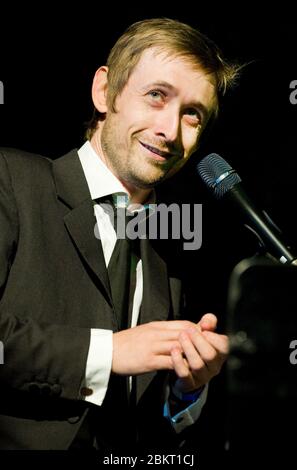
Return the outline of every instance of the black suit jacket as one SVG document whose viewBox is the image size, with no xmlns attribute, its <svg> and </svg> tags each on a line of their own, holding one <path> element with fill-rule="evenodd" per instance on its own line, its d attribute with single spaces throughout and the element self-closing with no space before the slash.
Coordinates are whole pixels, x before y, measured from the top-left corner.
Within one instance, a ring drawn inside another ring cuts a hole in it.
<svg viewBox="0 0 297 470">
<path fill-rule="evenodd" d="M 100 242 L 94 235 L 95 219 L 93 205 L 83 171 L 76 150 L 54 161 L 35 155 L 4 148 L 0 153 L 0 337 L 4 345 L 4 365 L 0 365 L 0 449 L 68 449 L 88 415 L 101 409 L 82 400 L 81 391 L 84 381 L 91 328 L 102 328 L 117 331 L 118 327 L 110 293 L 107 274 Z M 170 272 L 165 258 L 158 249 L 147 243 L 147 248 L 143 254 L 144 278 L 144 294 L 139 323 L 179 318 L 181 299 L 181 283 L 178 275 Z M 162 415 L 163 394 L 165 374 L 150 373 L 138 377 L 136 387 L 137 415 L 143 429 L 149 429 L 149 424 Z M 104 432 L 104 416 L 99 414 L 96 419 L 97 433 Z"/>
</svg>

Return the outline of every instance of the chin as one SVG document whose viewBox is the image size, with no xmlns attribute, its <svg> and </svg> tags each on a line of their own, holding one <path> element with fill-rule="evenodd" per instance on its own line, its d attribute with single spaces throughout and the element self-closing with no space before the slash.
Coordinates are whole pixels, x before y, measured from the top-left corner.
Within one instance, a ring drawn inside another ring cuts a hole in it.
<svg viewBox="0 0 297 470">
<path fill-rule="evenodd" d="M 129 182 L 139 188 L 144 189 L 149 189 L 159 184 L 166 178 L 166 174 L 161 174 L 163 175 L 157 175 L 149 177 L 141 176 L 136 175 L 138 176 L 131 177 Z"/>
</svg>

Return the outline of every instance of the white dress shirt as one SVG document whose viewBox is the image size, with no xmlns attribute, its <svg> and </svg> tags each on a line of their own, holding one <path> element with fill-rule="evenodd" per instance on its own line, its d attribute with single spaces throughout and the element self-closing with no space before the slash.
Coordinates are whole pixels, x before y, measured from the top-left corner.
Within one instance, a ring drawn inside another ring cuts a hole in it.
<svg viewBox="0 0 297 470">
<path fill-rule="evenodd" d="M 96 199 L 112 194 L 124 197 L 128 206 L 129 198 L 127 191 L 121 183 L 107 167 L 101 159 L 96 153 L 88 140 L 78 151 L 80 160 L 94 205 L 94 212 L 98 227 L 94 227 L 94 235 L 98 229 L 106 265 L 108 266 L 116 241 L 116 234 L 109 216 L 100 205 L 96 203 Z M 97 405 L 101 405 L 104 399 L 107 389 L 111 370 L 113 343 L 112 345 L 113 332 L 110 330 L 98 329 L 91 329 L 91 337 L 87 361 L 85 383 L 86 387 L 92 390 L 92 394 L 84 399 Z M 173 417 L 170 416 L 170 412 L 168 404 L 165 405 L 164 415 L 170 418 L 170 421 L 178 433 L 183 429 L 197 420 L 205 403 L 207 394 L 207 388 L 206 386 L 197 401 L 189 407 Z M 143 292 L 143 282 L 142 263 L 141 260 L 137 263 L 136 272 L 136 286 L 133 301 L 131 328 L 137 325 Z"/>
</svg>

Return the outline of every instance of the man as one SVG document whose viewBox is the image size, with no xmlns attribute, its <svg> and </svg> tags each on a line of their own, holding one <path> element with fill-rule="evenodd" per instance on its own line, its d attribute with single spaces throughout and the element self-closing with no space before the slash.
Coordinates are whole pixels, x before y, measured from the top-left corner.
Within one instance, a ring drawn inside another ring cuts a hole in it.
<svg viewBox="0 0 297 470">
<path fill-rule="evenodd" d="M 236 69 L 222 60 L 216 45 L 188 26 L 170 19 L 152 19 L 133 24 L 122 36 L 111 51 L 107 64 L 96 71 L 92 91 L 95 113 L 88 131 L 88 140 L 79 151 L 73 151 L 54 162 L 14 150 L 2 150 L 0 162 L 0 278 L 1 302 L 0 306 L 1 336 L 4 345 L 5 361 L 0 370 L 1 386 L 0 448 L 5 449 L 105 449 L 137 444 L 143 447 L 153 447 L 166 430 L 171 436 L 181 433 L 185 427 L 197 420 L 206 398 L 208 381 L 219 372 L 227 354 L 228 342 L 226 336 L 216 333 L 216 316 L 205 314 L 196 325 L 182 317 L 182 288 L 180 279 L 160 249 L 148 240 L 141 240 L 136 262 L 134 290 L 125 280 L 125 297 L 131 303 L 118 316 L 124 302 L 116 300 L 122 285 L 113 286 L 121 267 L 116 263 L 112 274 L 110 269 L 117 246 L 115 231 L 104 208 L 105 200 L 124 194 L 129 207 L 135 203 L 141 206 L 155 200 L 154 187 L 180 170 L 197 148 L 201 134 L 210 120 L 217 114 L 219 97 L 235 78 Z M 100 237 L 94 235 L 95 224 Z"/>
</svg>

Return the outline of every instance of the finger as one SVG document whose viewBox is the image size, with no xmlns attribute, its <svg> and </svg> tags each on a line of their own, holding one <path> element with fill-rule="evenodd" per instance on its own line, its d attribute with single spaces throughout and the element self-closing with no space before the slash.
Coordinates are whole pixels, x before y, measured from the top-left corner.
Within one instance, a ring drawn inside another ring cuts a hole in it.
<svg viewBox="0 0 297 470">
<path fill-rule="evenodd" d="M 155 329 L 160 329 L 168 331 L 173 330 L 185 330 L 192 327 L 196 326 L 196 324 L 190 321 L 186 320 L 172 320 L 170 321 L 160 321 L 150 322 L 149 325 L 150 325 Z"/>
<path fill-rule="evenodd" d="M 171 354 L 172 362 L 174 370 L 176 374 L 179 378 L 185 378 L 189 376 L 189 367 L 187 363 L 183 357 L 182 353 L 179 347 L 177 347 L 172 349 Z"/>
<path fill-rule="evenodd" d="M 225 356 L 227 356 L 229 352 L 229 340 L 228 336 L 219 334 L 209 331 L 203 331 L 202 335 L 206 338 L 209 343 L 221 354 Z"/>
<path fill-rule="evenodd" d="M 201 329 L 201 331 L 207 330 L 209 331 L 213 331 L 216 329 L 217 325 L 217 318 L 214 314 L 210 313 L 208 313 L 203 315 L 198 324 L 198 325 Z"/>
<path fill-rule="evenodd" d="M 153 346 L 153 350 L 154 354 L 161 355 L 171 355 L 171 351 L 175 348 L 180 348 L 180 344 L 178 340 L 173 340 L 175 341 L 169 340 L 167 341 L 162 341 L 157 343 Z"/>
<path fill-rule="evenodd" d="M 200 357 L 198 355 L 198 361 L 200 361 L 200 366 L 197 365 L 197 370 L 191 370 L 188 362 L 183 356 L 180 349 L 172 350 L 172 358 L 174 370 L 177 376 L 181 380 L 180 384 L 184 390 L 193 390 L 198 388 L 208 382 L 212 377 L 209 373 L 204 363 L 202 362 Z"/>
<path fill-rule="evenodd" d="M 147 329 L 150 335 L 152 341 L 171 341 L 178 340 L 178 337 L 181 331 L 184 331 L 190 328 L 197 327 L 194 323 L 187 321 L 161 321 L 159 322 L 153 322 L 149 324 L 143 325 L 142 326 Z"/>
<path fill-rule="evenodd" d="M 189 332 L 182 332 L 180 335 L 179 340 L 185 356 L 188 362 L 190 369 L 194 371 L 198 371 L 206 367 L 206 365 L 198 349 L 196 344 L 194 344 Z M 202 342 L 206 342 L 206 341 L 202 336 Z M 201 336 L 198 332 L 197 335 Z"/>
<path fill-rule="evenodd" d="M 162 343 L 170 342 L 179 342 L 179 336 L 182 330 L 180 329 L 167 330 L 161 329 L 162 330 L 158 330 L 150 331 L 148 336 L 147 337 L 152 344 L 154 344 L 158 345 Z"/>
<path fill-rule="evenodd" d="M 151 366 L 147 372 L 159 370 L 172 370 L 174 369 L 173 362 L 171 355 L 157 355 L 159 356 L 155 356 L 153 361 L 152 362 Z"/>
<path fill-rule="evenodd" d="M 189 332 L 189 337 L 192 342 L 194 348 L 200 357 L 201 360 L 205 365 L 211 374 L 214 375 L 218 373 L 220 369 L 223 362 L 223 358 L 221 354 L 211 345 L 203 335 L 203 334 L 198 332 L 197 329 L 190 329 Z M 189 366 L 194 370 L 199 370 L 200 366 L 197 359 Z"/>
</svg>

